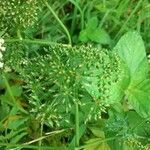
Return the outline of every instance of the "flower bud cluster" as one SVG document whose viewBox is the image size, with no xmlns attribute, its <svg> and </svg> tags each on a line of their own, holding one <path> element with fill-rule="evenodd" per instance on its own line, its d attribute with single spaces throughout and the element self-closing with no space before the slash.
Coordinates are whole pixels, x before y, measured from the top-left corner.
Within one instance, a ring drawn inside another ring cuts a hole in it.
<svg viewBox="0 0 150 150">
<path fill-rule="evenodd" d="M 106 50 L 90 47 L 80 46 L 82 47 L 72 47 L 56 44 L 42 49 L 42 54 L 38 55 L 28 58 L 28 55 L 24 55 L 23 48 L 19 55 L 18 51 L 11 52 L 10 56 L 6 65 L 14 67 L 12 69 L 17 71 L 21 77 L 26 83 L 26 88 L 28 92 L 33 94 L 28 95 L 30 101 L 32 101 L 32 113 L 38 118 L 48 118 L 56 123 L 58 119 L 61 122 L 63 117 L 70 118 L 69 115 L 73 113 L 74 109 L 74 103 L 78 103 L 83 111 L 86 110 L 85 114 L 86 122 L 90 120 L 96 120 L 101 118 L 101 113 L 106 113 L 108 107 L 109 107 L 116 101 L 116 97 L 113 96 L 112 87 L 117 84 L 122 78 L 122 70 L 118 56 L 116 56 Z M 45 111 L 47 109 L 46 114 L 42 112 L 43 108 L 39 109 L 39 103 L 43 106 Z M 31 95 L 36 93 L 36 99 Z M 86 105 L 90 105 L 88 111 Z M 48 101 L 48 105 L 53 107 L 47 107 L 47 100 Z M 16 52 L 18 57 L 16 59 Z M 50 111 L 55 110 L 52 112 Z"/>
<path fill-rule="evenodd" d="M 5 51 L 5 47 L 3 46 L 4 42 L 4 39 L 0 38 L 0 69 L 2 69 L 4 65 L 3 58 L 3 52 Z"/>
<path fill-rule="evenodd" d="M 0 10 L 1 8 L 0 16 L 0 20 L 1 20 L 0 24 L 0 28 L 6 29 L 5 28 L 11 29 L 10 28 L 16 29 L 25 28 L 34 25 L 34 24 L 37 20 L 37 12 L 39 8 L 39 4 L 38 0 L 5 0 L 0 0 L 0 5 L 1 3 Z"/>
<path fill-rule="evenodd" d="M 137 140 L 139 139 L 133 138 L 129 138 L 125 141 L 123 142 L 128 145 L 128 147 L 133 149 L 134 147 L 134 149 L 143 150 L 147 150 L 147 146 L 145 144 L 145 146 L 139 141 Z"/>
</svg>

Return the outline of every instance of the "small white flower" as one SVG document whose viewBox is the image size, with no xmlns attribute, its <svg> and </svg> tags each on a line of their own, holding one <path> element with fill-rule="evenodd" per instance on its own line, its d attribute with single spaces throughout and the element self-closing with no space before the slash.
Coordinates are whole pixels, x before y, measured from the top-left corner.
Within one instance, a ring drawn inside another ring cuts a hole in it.
<svg viewBox="0 0 150 150">
<path fill-rule="evenodd" d="M 0 38 L 0 68 L 1 70 L 4 66 L 3 59 L 3 52 L 5 51 L 5 47 L 1 45 L 5 44 L 4 43 L 4 39 Z"/>
<path fill-rule="evenodd" d="M 4 64 L 5 63 L 0 62 L 0 68 L 3 68 Z"/>
<path fill-rule="evenodd" d="M 7 49 L 4 47 L 0 47 L 0 49 L 1 51 L 5 51 Z"/>
<path fill-rule="evenodd" d="M 0 53 L 0 61 L 3 57 L 3 56 L 1 52 Z"/>
<path fill-rule="evenodd" d="M 5 47 L 1 45 L 5 44 L 4 43 L 4 39 L 1 39 L 0 37 L 0 51 L 5 51 Z"/>
<path fill-rule="evenodd" d="M 5 66 L 4 71 L 7 72 L 11 72 L 11 68 L 10 68 L 7 66 Z"/>
<path fill-rule="evenodd" d="M 0 38 L 0 45 L 4 44 L 4 39 Z"/>
</svg>

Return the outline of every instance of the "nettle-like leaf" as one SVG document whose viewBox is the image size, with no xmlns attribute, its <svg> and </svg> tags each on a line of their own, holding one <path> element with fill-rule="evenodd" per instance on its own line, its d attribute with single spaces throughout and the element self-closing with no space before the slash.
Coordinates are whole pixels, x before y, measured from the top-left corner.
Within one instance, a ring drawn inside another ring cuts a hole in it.
<svg viewBox="0 0 150 150">
<path fill-rule="evenodd" d="M 117 55 L 106 50 L 98 48 L 81 46 L 82 47 L 73 47 L 56 44 L 57 45 L 52 45 L 46 48 L 42 48 L 42 54 L 39 55 L 37 51 L 30 59 L 30 54 L 26 55 L 23 51 L 21 45 L 21 49 L 19 49 L 18 57 L 15 57 L 15 53 L 17 53 L 17 50 L 9 53 L 5 55 L 7 58 L 5 64 L 20 74 L 21 78 L 25 81 L 24 89 L 25 89 L 29 92 L 26 92 L 29 99 L 29 103 L 31 103 L 31 112 L 39 119 L 45 120 L 52 126 L 56 125 L 69 124 L 73 123 L 73 118 L 75 110 L 75 103 L 77 102 L 80 106 L 80 110 L 85 122 L 95 119 L 101 118 L 101 113 L 106 112 L 106 108 L 107 108 L 122 99 L 122 91 L 123 87 L 121 83 L 125 76 L 124 66 L 122 68 L 122 62 Z"/>
<path fill-rule="evenodd" d="M 130 82 L 127 89 L 125 93 L 126 93 L 129 102 L 138 113 L 143 117 L 148 117 L 150 114 L 150 88 L 149 86 L 150 82 L 148 78 L 147 80 L 148 74 L 148 61 L 146 57 L 146 53 L 143 42 L 140 35 L 136 32 L 130 32 L 126 34 L 119 40 L 119 41 L 115 48 L 115 49 L 120 57 L 127 65 L 128 73 L 129 71 Z"/>
<path fill-rule="evenodd" d="M 101 44 L 110 44 L 111 40 L 109 35 L 103 28 L 99 27 L 98 19 L 97 17 L 93 17 L 91 18 L 90 18 L 85 29 L 80 32 L 79 40 L 83 42 L 87 42 L 90 41 L 95 42 Z"/>
</svg>

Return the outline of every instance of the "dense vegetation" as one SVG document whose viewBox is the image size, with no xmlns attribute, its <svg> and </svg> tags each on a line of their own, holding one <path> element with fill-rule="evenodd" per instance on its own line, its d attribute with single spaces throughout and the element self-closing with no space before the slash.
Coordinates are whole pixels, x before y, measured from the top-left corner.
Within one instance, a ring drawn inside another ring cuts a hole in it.
<svg viewBox="0 0 150 150">
<path fill-rule="evenodd" d="M 5 150 L 37 149 L 58 150 L 74 150 L 150 150 L 150 77 L 149 73 L 150 51 L 150 4 L 149 0 L 82 0 L 50 0 L 28 0 L 24 1 L 18 0 L 0 0 L 0 149 Z"/>
</svg>

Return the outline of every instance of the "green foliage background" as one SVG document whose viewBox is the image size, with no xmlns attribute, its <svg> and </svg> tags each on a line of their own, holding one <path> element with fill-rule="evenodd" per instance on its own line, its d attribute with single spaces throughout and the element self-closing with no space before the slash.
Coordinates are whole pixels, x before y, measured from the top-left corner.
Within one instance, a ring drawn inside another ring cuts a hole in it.
<svg viewBox="0 0 150 150">
<path fill-rule="evenodd" d="M 63 150 L 67 149 L 86 150 L 150 150 L 150 89 L 149 66 L 149 61 L 147 57 L 150 51 L 150 8 L 150 4 L 149 0 L 112 0 L 108 1 L 104 0 L 63 0 L 59 1 L 37 0 L 29 0 L 25 1 L 17 0 L 0 0 L 0 37 L 4 39 L 5 52 L 0 51 L 3 55 L 4 67 L 0 71 L 0 149 L 8 150 L 31 149 L 58 149 Z"/>
</svg>

